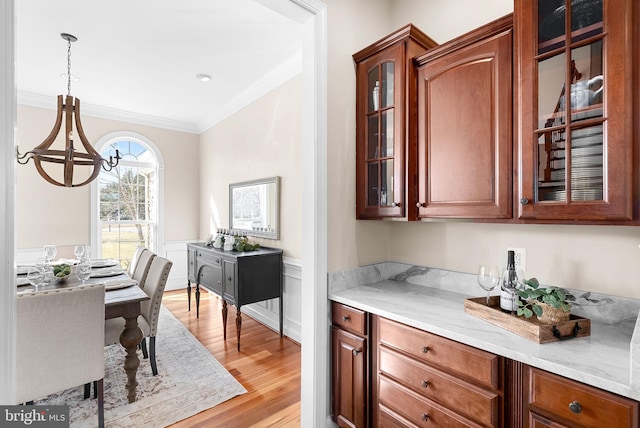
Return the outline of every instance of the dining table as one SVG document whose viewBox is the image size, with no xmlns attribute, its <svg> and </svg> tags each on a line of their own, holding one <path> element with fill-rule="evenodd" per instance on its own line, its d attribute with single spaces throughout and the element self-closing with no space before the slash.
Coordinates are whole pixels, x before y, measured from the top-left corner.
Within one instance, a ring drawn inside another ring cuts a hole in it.
<svg viewBox="0 0 640 428">
<path fill-rule="evenodd" d="M 121 317 L 125 318 L 125 327 L 120 336 L 120 343 L 126 351 L 123 366 L 127 376 L 128 403 L 136 402 L 136 375 L 140 362 L 137 352 L 138 346 L 144 337 L 137 320 L 141 312 L 141 302 L 151 299 L 124 270 L 110 260 L 106 259 L 95 260 L 96 267 L 92 267 L 91 276 L 83 283 L 75 274 L 72 260 L 67 261 L 72 267 L 72 273 L 62 281 L 52 277 L 44 284 L 37 287 L 38 292 L 43 291 L 77 287 L 84 285 L 105 283 L 105 319 L 109 319 Z M 18 266 L 18 275 L 16 280 L 19 292 L 35 292 L 35 287 L 28 282 L 26 275 L 29 265 Z"/>
</svg>

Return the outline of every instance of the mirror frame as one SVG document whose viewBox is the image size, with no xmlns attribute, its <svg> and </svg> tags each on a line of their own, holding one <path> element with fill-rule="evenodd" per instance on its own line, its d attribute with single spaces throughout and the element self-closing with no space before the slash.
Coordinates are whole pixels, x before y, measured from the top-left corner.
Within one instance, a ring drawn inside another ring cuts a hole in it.
<svg viewBox="0 0 640 428">
<path fill-rule="evenodd" d="M 280 227 L 280 177 L 278 176 L 267 178 L 229 184 L 229 228 L 232 230 L 245 232 L 249 236 L 271 239 L 279 239 Z M 238 188 L 262 185 L 269 185 L 271 184 L 275 184 L 275 205 L 274 209 L 275 221 L 275 230 L 267 231 L 263 231 L 243 228 L 234 226 L 233 219 L 233 191 Z"/>
</svg>

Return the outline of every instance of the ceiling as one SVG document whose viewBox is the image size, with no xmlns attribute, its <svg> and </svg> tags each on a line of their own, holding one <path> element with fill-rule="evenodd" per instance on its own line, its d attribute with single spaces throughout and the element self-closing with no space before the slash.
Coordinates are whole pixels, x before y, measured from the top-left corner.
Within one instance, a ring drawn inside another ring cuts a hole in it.
<svg viewBox="0 0 640 428">
<path fill-rule="evenodd" d="M 71 33 L 79 39 L 71 45 L 71 73 L 80 80 L 71 83 L 71 95 L 81 99 L 82 114 L 138 123 L 189 132 L 200 133 L 270 90 L 301 72 L 302 24 L 272 9 L 276 3 L 289 3 L 288 0 L 123 0 L 97 1 L 74 0 L 16 0 L 17 27 L 16 74 L 19 104 L 55 109 L 57 95 L 67 94 L 67 69 L 67 42 L 61 38 L 60 33 Z M 204 83 L 195 77 L 201 73 L 210 75 L 212 79 Z"/>
</svg>

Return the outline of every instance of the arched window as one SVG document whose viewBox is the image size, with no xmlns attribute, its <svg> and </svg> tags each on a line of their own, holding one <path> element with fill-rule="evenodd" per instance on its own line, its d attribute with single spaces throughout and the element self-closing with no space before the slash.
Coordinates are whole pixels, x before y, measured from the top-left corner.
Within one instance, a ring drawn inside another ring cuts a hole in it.
<svg viewBox="0 0 640 428">
<path fill-rule="evenodd" d="M 122 267 L 127 267 L 137 246 L 143 246 L 156 252 L 159 240 L 160 201 L 161 189 L 161 161 L 159 153 L 148 139 L 133 133 L 119 133 L 104 137 L 95 147 L 106 158 L 115 155 L 116 148 L 122 156 L 118 166 L 109 171 L 102 170 L 92 189 L 92 198 L 94 205 L 92 240 L 96 249 L 93 255 L 104 258 L 113 258 L 120 261 Z"/>
</svg>

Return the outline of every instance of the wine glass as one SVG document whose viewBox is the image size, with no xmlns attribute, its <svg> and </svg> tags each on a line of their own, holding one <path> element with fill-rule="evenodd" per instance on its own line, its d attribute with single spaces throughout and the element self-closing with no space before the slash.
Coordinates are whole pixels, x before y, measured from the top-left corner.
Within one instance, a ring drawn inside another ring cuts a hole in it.
<svg viewBox="0 0 640 428">
<path fill-rule="evenodd" d="M 490 292 L 498 286 L 500 282 L 500 272 L 497 266 L 490 266 L 480 265 L 478 269 L 477 279 L 480 286 L 482 288 L 487 292 L 486 301 L 486 305 L 489 306 Z"/>
<path fill-rule="evenodd" d="M 30 284 L 34 286 L 36 292 L 38 288 L 44 281 L 46 275 L 44 265 L 39 264 L 30 267 L 27 274 L 27 278 Z"/>
<path fill-rule="evenodd" d="M 44 254 L 45 260 L 46 262 L 51 263 L 56 256 L 57 254 L 57 250 L 55 245 L 48 245 L 44 246 Z"/>
<path fill-rule="evenodd" d="M 501 278 L 501 287 L 511 295 L 511 302 L 510 307 L 512 316 L 514 313 L 515 309 L 517 309 L 517 299 L 518 301 L 517 293 L 518 289 L 522 288 L 525 279 L 523 270 L 519 268 L 513 269 L 505 268 Z"/>
<path fill-rule="evenodd" d="M 91 260 L 84 258 L 86 259 L 81 259 L 76 267 L 76 275 L 79 280 L 81 280 L 84 286 L 86 280 L 90 278 L 91 272 Z"/>
<path fill-rule="evenodd" d="M 85 248 L 84 245 L 75 245 L 74 248 L 74 255 L 75 255 L 77 260 L 79 260 L 83 258 L 85 252 Z"/>
</svg>

